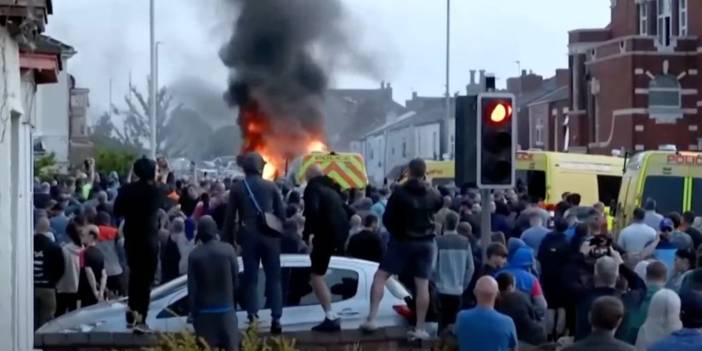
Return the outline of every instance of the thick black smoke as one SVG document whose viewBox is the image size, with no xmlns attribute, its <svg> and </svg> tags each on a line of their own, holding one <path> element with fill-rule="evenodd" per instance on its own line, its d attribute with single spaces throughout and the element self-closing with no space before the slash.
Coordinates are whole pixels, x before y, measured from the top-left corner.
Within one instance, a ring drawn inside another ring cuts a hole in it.
<svg viewBox="0 0 702 351">
<path fill-rule="evenodd" d="M 230 105 L 244 107 L 254 102 L 270 119 L 277 120 L 284 119 L 286 123 L 317 134 L 323 130 L 322 99 L 328 85 L 329 67 L 324 67 L 328 62 L 353 60 L 361 55 L 349 55 L 349 41 L 344 30 L 344 13 L 340 0 L 227 0 L 237 6 L 239 15 L 234 24 L 233 35 L 220 52 L 221 59 L 231 70 L 229 85 L 225 98 Z"/>
</svg>

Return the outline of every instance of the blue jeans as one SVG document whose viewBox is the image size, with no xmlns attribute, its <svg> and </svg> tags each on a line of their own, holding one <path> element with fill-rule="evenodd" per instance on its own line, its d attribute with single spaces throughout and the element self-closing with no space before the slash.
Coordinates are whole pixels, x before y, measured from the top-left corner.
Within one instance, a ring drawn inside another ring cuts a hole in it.
<svg viewBox="0 0 702 351">
<path fill-rule="evenodd" d="M 267 299 L 267 305 L 270 306 L 272 319 L 276 321 L 280 320 L 282 313 L 281 265 L 280 260 L 281 245 L 279 238 L 256 234 L 246 234 L 239 239 L 242 249 L 242 258 L 244 271 L 242 284 L 245 292 L 244 301 L 248 315 L 256 315 L 261 307 L 258 289 L 259 266 L 262 265 L 265 275 L 266 284 L 265 295 Z"/>
</svg>

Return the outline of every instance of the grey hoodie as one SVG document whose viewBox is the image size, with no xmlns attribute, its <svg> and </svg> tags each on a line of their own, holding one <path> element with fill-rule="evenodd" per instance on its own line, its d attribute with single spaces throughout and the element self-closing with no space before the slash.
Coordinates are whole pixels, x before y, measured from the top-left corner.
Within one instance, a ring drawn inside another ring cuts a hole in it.
<svg viewBox="0 0 702 351">
<path fill-rule="evenodd" d="M 68 243 L 62 247 L 65 265 L 64 274 L 57 284 L 56 289 L 57 293 L 78 293 L 80 272 L 81 268 L 80 263 L 80 256 L 84 248 L 73 243 Z"/>
</svg>

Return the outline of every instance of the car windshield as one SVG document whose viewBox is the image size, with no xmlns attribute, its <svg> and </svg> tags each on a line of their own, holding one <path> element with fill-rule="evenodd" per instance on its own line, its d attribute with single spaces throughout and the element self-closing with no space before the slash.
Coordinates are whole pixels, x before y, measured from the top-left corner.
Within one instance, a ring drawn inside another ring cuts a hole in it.
<svg viewBox="0 0 702 351">
<path fill-rule="evenodd" d="M 153 289 L 151 293 L 151 300 L 156 301 L 168 296 L 169 296 L 180 289 L 182 289 L 186 282 L 186 277 L 181 277 L 176 279 L 165 284 L 159 286 Z"/>
</svg>

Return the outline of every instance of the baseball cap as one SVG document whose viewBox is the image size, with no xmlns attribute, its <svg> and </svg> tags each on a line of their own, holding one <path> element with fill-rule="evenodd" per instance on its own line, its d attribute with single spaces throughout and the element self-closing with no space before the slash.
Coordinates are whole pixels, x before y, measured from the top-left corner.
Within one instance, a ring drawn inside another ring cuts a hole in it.
<svg viewBox="0 0 702 351">
<path fill-rule="evenodd" d="M 693 329 L 702 328 L 702 292 L 693 290 L 689 290 L 681 295 L 681 318 L 684 328 Z"/>
<path fill-rule="evenodd" d="M 659 225 L 661 231 L 673 231 L 674 227 L 674 225 L 673 221 L 669 218 L 665 218 L 663 219 L 662 219 Z"/>
</svg>

